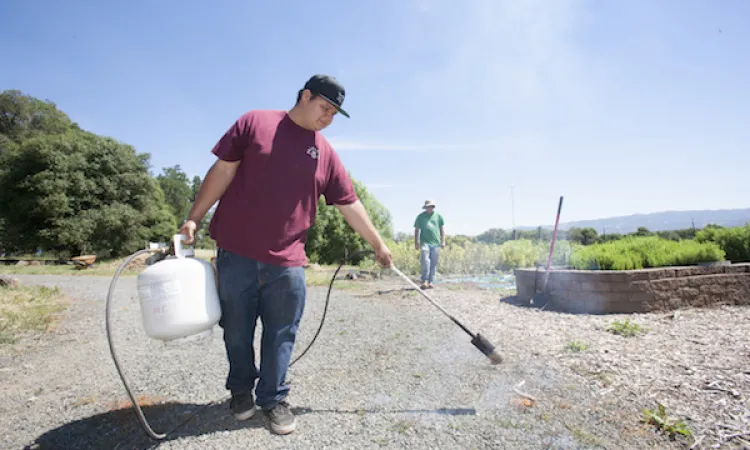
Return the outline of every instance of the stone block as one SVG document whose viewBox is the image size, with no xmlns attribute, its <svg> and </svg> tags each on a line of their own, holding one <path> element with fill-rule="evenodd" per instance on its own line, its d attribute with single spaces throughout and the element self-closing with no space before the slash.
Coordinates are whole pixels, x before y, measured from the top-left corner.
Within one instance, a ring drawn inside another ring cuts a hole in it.
<svg viewBox="0 0 750 450">
<path fill-rule="evenodd" d="M 682 298 L 686 300 L 689 300 L 699 296 L 700 294 L 700 289 L 695 287 L 681 287 L 678 291 L 678 295 Z"/>
<path fill-rule="evenodd" d="M 698 289 L 701 294 L 712 296 L 721 296 L 725 292 L 725 288 L 719 284 L 702 284 Z"/>
<path fill-rule="evenodd" d="M 637 306 L 641 311 L 646 311 L 664 309 L 666 303 L 662 302 L 658 302 L 655 296 L 650 292 L 631 292 L 628 296 L 628 302 L 632 304 Z"/>
<path fill-rule="evenodd" d="M 561 288 L 567 291 L 572 292 L 581 292 L 582 290 L 582 282 L 575 280 L 567 280 L 562 282 Z"/>
<path fill-rule="evenodd" d="M 650 282 L 652 289 L 657 290 L 677 290 L 684 287 L 690 286 L 690 278 L 667 278 L 663 279 L 653 280 Z"/>
<path fill-rule="evenodd" d="M 720 275 L 715 277 L 716 283 L 722 285 L 741 285 L 750 286 L 750 274 L 735 273 L 733 274 L 728 274 Z"/>
<path fill-rule="evenodd" d="M 585 312 L 591 314 L 601 314 L 607 312 L 606 308 L 608 303 L 606 295 L 601 294 L 592 292 L 582 292 L 578 298 L 583 302 L 584 306 Z"/>
<path fill-rule="evenodd" d="M 696 276 L 706 274 L 706 268 L 698 266 L 691 266 L 687 267 L 681 267 L 675 269 L 675 277 L 683 277 Z"/>
<path fill-rule="evenodd" d="M 652 289 L 650 283 L 650 281 L 633 281 L 629 283 L 629 286 L 632 291 L 651 291 Z"/>
<path fill-rule="evenodd" d="M 667 309 L 678 309 L 684 306 L 684 303 L 681 298 L 675 296 L 671 296 L 667 301 Z"/>
<path fill-rule="evenodd" d="M 580 290 L 583 292 L 609 292 L 611 291 L 609 283 L 601 281 L 584 281 L 580 283 Z"/>
<path fill-rule="evenodd" d="M 741 263 L 739 264 L 735 264 L 724 266 L 723 265 L 724 273 L 729 274 L 737 274 L 750 273 L 750 263 Z"/>
<path fill-rule="evenodd" d="M 631 271 L 631 280 L 636 281 L 644 281 L 657 280 L 667 278 L 675 278 L 675 269 L 645 269 L 638 271 Z"/>
<path fill-rule="evenodd" d="M 607 309 L 609 313 L 615 314 L 628 313 L 640 313 L 648 311 L 647 306 L 642 303 L 638 302 L 626 301 L 611 301 L 608 305 Z"/>
</svg>

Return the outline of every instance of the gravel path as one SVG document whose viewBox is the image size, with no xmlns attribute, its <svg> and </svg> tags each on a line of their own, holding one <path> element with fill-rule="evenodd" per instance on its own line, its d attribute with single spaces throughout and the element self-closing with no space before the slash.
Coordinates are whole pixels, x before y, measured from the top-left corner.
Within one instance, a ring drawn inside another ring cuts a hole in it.
<svg viewBox="0 0 750 450">
<path fill-rule="evenodd" d="M 395 280 L 355 283 L 355 289 L 335 290 L 324 330 L 312 350 L 290 370 L 291 402 L 298 416 L 298 430 L 289 436 L 273 436 L 261 415 L 247 422 L 237 422 L 228 413 L 228 400 L 208 407 L 164 443 L 149 440 L 137 422 L 109 355 L 104 326 L 104 302 L 110 279 L 97 277 L 17 276 L 25 284 L 60 285 L 75 301 L 55 333 L 28 344 L 23 352 L 0 353 L 0 440 L 2 448 L 125 448 L 204 449 L 208 448 L 361 449 L 401 448 L 418 449 L 607 449 L 687 448 L 693 439 L 672 441 L 639 422 L 642 407 L 655 405 L 647 392 L 625 389 L 628 373 L 608 374 L 608 379 L 589 369 L 623 339 L 600 329 L 613 318 L 567 315 L 518 307 L 501 301 L 497 292 L 474 289 L 457 290 L 441 286 L 431 292 L 445 308 L 498 345 L 507 361 L 495 367 L 469 343 L 469 337 L 415 292 L 406 290 Z M 227 397 L 223 385 L 228 367 L 218 326 L 207 340 L 170 344 L 149 340 L 142 331 L 134 277 L 120 278 L 114 311 L 116 348 L 132 386 L 144 399 L 146 416 L 157 431 L 165 430 L 206 403 Z M 318 325 L 325 301 L 325 288 L 309 288 L 309 299 L 295 356 L 307 345 Z M 564 349 L 569 340 L 605 335 L 609 346 L 576 353 Z M 513 387 L 536 398 L 525 403 Z"/>
</svg>

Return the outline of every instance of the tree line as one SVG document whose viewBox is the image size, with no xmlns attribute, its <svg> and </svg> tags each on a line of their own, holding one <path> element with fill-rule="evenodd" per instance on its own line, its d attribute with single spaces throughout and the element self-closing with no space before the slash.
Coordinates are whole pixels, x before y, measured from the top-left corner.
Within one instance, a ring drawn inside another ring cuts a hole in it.
<svg viewBox="0 0 750 450">
<path fill-rule="evenodd" d="M 7 90 L 0 93 L 0 252 L 11 254 L 29 254 L 40 250 L 62 257 L 93 253 L 102 258 L 125 256 L 145 247 L 148 242 L 167 242 L 187 216 L 201 185 L 201 176 L 188 177 L 179 164 L 163 168 L 155 177 L 151 172 L 151 156 L 111 137 L 103 136 L 84 130 L 51 101 L 43 101 L 16 90 Z M 320 199 L 318 218 L 310 231 L 307 247 L 313 261 L 324 263 L 336 262 L 346 254 L 365 248 L 366 243 L 348 227 L 340 213 Z M 356 190 L 378 229 L 387 238 L 392 236 L 391 216 L 387 209 L 355 179 Z M 210 211 L 200 225 L 196 247 L 211 248 L 216 245 L 206 233 L 211 217 Z"/>
<path fill-rule="evenodd" d="M 596 229 L 589 227 L 582 228 L 572 227 L 566 230 L 558 230 L 557 239 L 570 241 L 583 245 L 587 245 L 615 241 L 628 237 L 636 237 L 657 236 L 669 240 L 677 241 L 687 239 L 694 239 L 700 229 L 692 228 L 664 231 L 651 231 L 644 227 L 639 227 L 635 232 L 623 234 L 619 233 L 605 233 L 599 234 Z M 474 237 L 477 242 L 500 244 L 510 240 L 519 240 L 523 239 L 546 242 L 551 242 L 553 230 L 540 228 L 533 230 L 506 230 L 498 228 L 488 230 Z M 719 227 L 716 225 L 710 225 L 707 227 Z"/>
</svg>

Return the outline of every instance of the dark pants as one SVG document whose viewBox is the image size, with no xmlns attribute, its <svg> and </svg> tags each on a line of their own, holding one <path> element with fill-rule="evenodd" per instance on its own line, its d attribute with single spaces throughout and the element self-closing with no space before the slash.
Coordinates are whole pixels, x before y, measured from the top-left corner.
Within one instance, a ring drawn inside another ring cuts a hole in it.
<svg viewBox="0 0 750 450">
<path fill-rule="evenodd" d="M 289 389 L 285 381 L 299 324 L 304 310 L 306 295 L 305 273 L 302 267 L 281 267 L 269 265 L 220 249 L 216 261 L 218 277 L 218 288 L 222 311 L 222 317 L 219 324 L 224 329 L 224 341 L 230 368 L 225 387 L 234 394 L 252 392 L 256 379 L 259 379 L 255 392 L 257 405 L 263 408 L 273 407 L 287 396 Z M 261 319 L 262 327 L 260 372 L 256 367 L 253 343 L 257 318 Z"/>
</svg>

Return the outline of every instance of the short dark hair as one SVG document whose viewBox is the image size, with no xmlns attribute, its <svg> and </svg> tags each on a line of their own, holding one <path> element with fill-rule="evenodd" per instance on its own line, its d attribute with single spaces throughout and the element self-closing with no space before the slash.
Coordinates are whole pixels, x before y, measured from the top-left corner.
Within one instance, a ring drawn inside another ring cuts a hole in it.
<svg viewBox="0 0 750 450">
<path fill-rule="evenodd" d="M 302 94 L 304 91 L 304 89 L 300 89 L 297 96 L 296 104 L 299 104 L 300 100 L 301 100 Z M 312 92 L 311 100 L 319 96 L 319 94 L 313 93 Z"/>
</svg>

